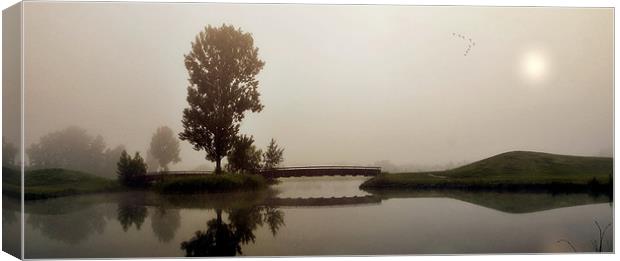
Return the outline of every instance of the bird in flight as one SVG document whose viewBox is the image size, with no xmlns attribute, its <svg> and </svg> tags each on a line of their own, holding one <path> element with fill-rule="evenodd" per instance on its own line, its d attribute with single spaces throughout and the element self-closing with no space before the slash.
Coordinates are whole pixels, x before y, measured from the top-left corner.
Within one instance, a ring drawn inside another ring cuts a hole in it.
<svg viewBox="0 0 620 261">
<path fill-rule="evenodd" d="M 471 50 L 476 44 L 476 42 L 470 37 L 463 35 L 462 34 L 453 32 L 452 34 L 454 38 L 455 37 L 459 38 L 462 40 L 466 42 L 467 46 L 463 54 L 463 56 L 467 56 Z"/>
</svg>

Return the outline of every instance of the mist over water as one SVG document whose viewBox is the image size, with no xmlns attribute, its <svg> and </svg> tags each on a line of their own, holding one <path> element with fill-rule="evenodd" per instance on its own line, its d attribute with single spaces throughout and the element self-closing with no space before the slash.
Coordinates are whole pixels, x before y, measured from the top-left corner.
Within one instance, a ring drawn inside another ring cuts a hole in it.
<svg viewBox="0 0 620 261">
<path fill-rule="evenodd" d="M 80 126 L 93 135 L 101 135 L 109 149 L 123 144 L 130 152 L 139 151 L 144 155 L 153 132 L 160 126 L 168 125 L 177 133 L 181 131 L 181 114 L 186 105 L 187 73 L 182 60 L 196 34 L 207 25 L 231 24 L 252 34 L 266 68 L 259 74 L 261 99 L 266 108 L 259 114 L 247 114 L 241 128 L 242 133 L 254 135 L 257 145 L 263 149 L 272 137 L 285 148 L 284 165 L 343 164 L 396 166 L 401 171 L 446 168 L 512 150 L 531 150 L 562 154 L 611 156 L 612 143 L 612 61 L 613 10 L 602 8 L 529 8 L 291 5 L 66 3 L 62 4 L 33 2 L 24 4 L 28 14 L 25 18 L 25 142 L 27 148 L 46 134 L 72 126 Z M 204 152 L 195 152 L 187 142 L 181 142 L 181 161 L 170 169 L 212 168 L 213 164 L 206 161 Z M 466 55 L 464 42 L 453 37 L 453 33 L 465 34 L 477 43 Z M 16 140 L 15 134 L 7 133 L 9 141 Z"/>
</svg>

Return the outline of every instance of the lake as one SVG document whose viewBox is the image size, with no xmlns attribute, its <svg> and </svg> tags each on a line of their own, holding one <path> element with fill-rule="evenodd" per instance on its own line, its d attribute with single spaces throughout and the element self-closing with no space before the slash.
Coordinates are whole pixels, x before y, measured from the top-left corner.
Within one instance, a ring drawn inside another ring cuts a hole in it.
<svg viewBox="0 0 620 261">
<path fill-rule="evenodd" d="M 27 202 L 25 212 L 25 258 L 174 257 L 187 256 L 240 255 L 252 256 L 414 254 L 511 253 L 574 252 L 568 242 L 579 252 L 593 251 L 592 240 L 598 239 L 599 234 L 594 221 L 604 226 L 612 222 L 613 205 L 608 197 L 583 194 L 510 193 L 450 191 L 370 192 L 357 188 L 367 178 L 347 177 L 327 177 L 322 178 L 288 178 L 266 191 L 185 196 L 164 196 L 149 192 L 113 193 L 65 197 L 48 200 Z M 18 213 L 5 210 L 2 219 L 5 228 L 17 223 Z M 604 238 L 603 251 L 612 251 L 613 228 L 609 228 Z M 13 200 L 2 197 L 5 205 Z"/>
</svg>

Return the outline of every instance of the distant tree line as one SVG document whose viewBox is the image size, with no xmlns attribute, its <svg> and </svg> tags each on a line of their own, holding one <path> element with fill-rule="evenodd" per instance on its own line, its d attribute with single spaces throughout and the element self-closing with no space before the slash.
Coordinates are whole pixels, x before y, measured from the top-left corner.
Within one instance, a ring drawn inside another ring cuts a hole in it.
<svg viewBox="0 0 620 261">
<path fill-rule="evenodd" d="M 5 137 L 3 135 L 2 140 L 2 166 L 4 167 L 8 167 L 15 166 L 16 162 L 15 163 L 15 159 L 18 153 L 18 149 L 15 146 L 15 145 L 7 141 Z"/>
<path fill-rule="evenodd" d="M 33 144 L 26 149 L 29 163 L 29 168 L 37 169 L 50 168 L 62 168 L 86 172 L 105 177 L 114 177 L 117 162 L 125 148 L 122 144 L 113 148 L 107 148 L 105 141 L 101 135 L 93 136 L 84 129 L 76 126 L 72 126 L 61 130 L 50 133 L 40 138 L 39 142 Z"/>
</svg>

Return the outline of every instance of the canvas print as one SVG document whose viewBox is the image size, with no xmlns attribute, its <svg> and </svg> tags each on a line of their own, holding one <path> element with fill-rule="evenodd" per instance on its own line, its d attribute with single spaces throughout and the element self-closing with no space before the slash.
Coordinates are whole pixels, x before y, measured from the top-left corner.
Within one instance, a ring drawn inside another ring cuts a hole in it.
<svg viewBox="0 0 620 261">
<path fill-rule="evenodd" d="M 2 199 L 3 251 L 25 259 L 247 256 L 383 255 L 613 252 L 613 90 L 613 8 L 373 5 L 69 2 L 21 2 L 3 12 L 3 80 Z"/>
</svg>

